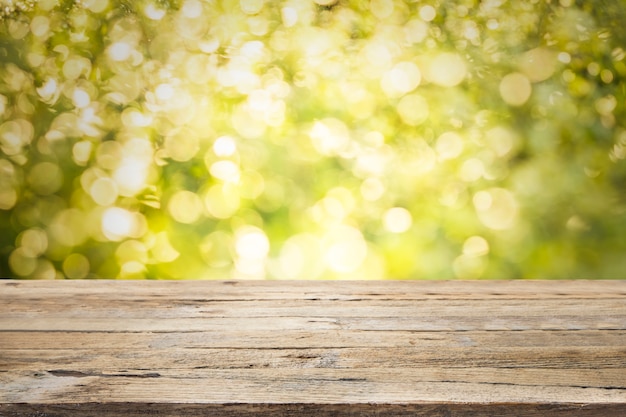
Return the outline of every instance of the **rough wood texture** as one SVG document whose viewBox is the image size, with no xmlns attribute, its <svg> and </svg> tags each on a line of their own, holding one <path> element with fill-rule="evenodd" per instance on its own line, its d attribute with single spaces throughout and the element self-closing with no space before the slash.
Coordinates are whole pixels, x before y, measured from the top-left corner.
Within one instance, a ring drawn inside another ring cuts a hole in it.
<svg viewBox="0 0 626 417">
<path fill-rule="evenodd" d="M 0 416 L 393 416 L 589 416 L 626 415 L 626 281 L 392 282 L 313 282 L 15 281 L 0 281 Z"/>
</svg>

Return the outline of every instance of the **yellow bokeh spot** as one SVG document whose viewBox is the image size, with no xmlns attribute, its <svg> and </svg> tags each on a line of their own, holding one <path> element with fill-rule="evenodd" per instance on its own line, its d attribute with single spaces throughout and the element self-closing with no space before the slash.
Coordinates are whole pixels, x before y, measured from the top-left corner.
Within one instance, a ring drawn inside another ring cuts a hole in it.
<svg viewBox="0 0 626 417">
<path fill-rule="evenodd" d="M 120 240 L 124 237 L 129 236 L 133 227 L 133 218 L 132 213 L 124 209 L 115 207 L 107 210 L 103 213 L 102 220 L 102 228 L 106 237 L 112 240 Z"/>
<path fill-rule="evenodd" d="M 66 277 L 72 279 L 81 279 L 85 278 L 88 274 L 90 269 L 90 264 L 88 259 L 83 255 L 78 253 L 74 253 L 66 257 L 62 265 L 63 271 Z"/>
<path fill-rule="evenodd" d="M 467 72 L 467 67 L 464 59 L 456 53 L 442 53 L 433 58 L 429 66 L 429 80 L 435 84 L 445 87 L 452 87 L 458 85 L 465 79 Z"/>
<path fill-rule="evenodd" d="M 45 37 L 49 33 L 50 25 L 50 21 L 48 17 L 39 15 L 34 17 L 31 22 L 30 26 L 32 34 L 37 37 Z"/>
<path fill-rule="evenodd" d="M 323 252 L 323 258 L 326 265 L 331 271 L 341 274 L 351 273 L 358 269 L 367 257 L 368 249 L 362 234 L 359 230 L 351 226 L 344 225 L 341 225 L 328 231 L 322 240 Z"/>
<path fill-rule="evenodd" d="M 556 53 L 546 48 L 541 47 L 533 49 L 522 54 L 519 60 L 519 68 L 522 73 L 527 76 L 531 82 L 538 82 L 543 81 L 551 77 L 554 73 L 556 69 L 557 57 Z"/>
<path fill-rule="evenodd" d="M 71 57 L 66 60 L 62 67 L 63 75 L 68 79 L 74 80 L 79 78 L 82 75 L 86 75 L 88 76 L 91 70 L 92 64 L 90 60 L 86 58 L 82 57 Z"/>
<path fill-rule="evenodd" d="M 146 266 L 142 263 L 137 261 L 130 261 L 122 264 L 120 270 L 120 278 L 125 279 L 145 279 Z"/>
<path fill-rule="evenodd" d="M 109 4 L 109 0 L 83 0 L 82 2 L 83 6 L 90 10 L 91 12 L 96 13 L 100 13 L 104 11 L 108 8 Z"/>
<path fill-rule="evenodd" d="M 112 178 L 117 182 L 119 194 L 123 196 L 133 196 L 145 187 L 148 174 L 148 167 L 144 160 L 130 157 L 128 158 L 124 158 L 121 165 L 115 171 Z"/>
<path fill-rule="evenodd" d="M 610 115 L 614 111 L 617 106 L 617 99 L 612 95 L 608 95 L 603 97 L 602 97 L 595 101 L 595 107 L 598 112 L 603 115 Z"/>
<path fill-rule="evenodd" d="M 201 16 L 203 10 L 202 3 L 197 0 L 186 0 L 183 5 L 181 10 L 183 14 L 186 18 L 193 19 L 197 18 Z"/>
<path fill-rule="evenodd" d="M 316 203 L 311 209 L 310 213 L 313 219 L 319 223 L 323 224 L 338 223 L 348 216 L 355 206 L 355 201 L 350 191 L 342 187 L 336 187 L 336 188 L 329 190 L 325 197 Z"/>
<path fill-rule="evenodd" d="M 241 10 L 245 13 L 250 15 L 254 15 L 258 13 L 262 10 L 266 0 L 240 0 L 240 4 Z"/>
<path fill-rule="evenodd" d="M 164 144 L 164 148 L 168 156 L 174 160 L 181 162 L 187 161 L 195 156 L 199 149 L 199 142 L 195 133 L 188 129 L 182 129 L 166 137 Z"/>
<path fill-rule="evenodd" d="M 63 174 L 58 165 L 50 162 L 42 162 L 32 167 L 30 171 L 27 180 L 32 189 L 37 193 L 41 195 L 49 195 L 54 193 L 60 189 L 63 184 Z"/>
<path fill-rule="evenodd" d="M 28 120 L 21 119 L 7 121 L 0 126 L 0 150 L 7 155 L 14 155 L 19 154 L 24 146 L 28 145 L 32 141 L 34 134 L 34 127 Z"/>
<path fill-rule="evenodd" d="M 81 89 L 75 89 L 72 95 L 72 100 L 74 104 L 77 108 L 82 108 L 86 107 L 90 104 L 91 100 L 88 93 L 85 91 Z"/>
<path fill-rule="evenodd" d="M 388 146 L 381 146 L 374 149 L 370 148 L 363 149 L 357 156 L 353 171 L 358 177 L 373 176 L 383 176 L 385 173 L 392 158 L 393 152 Z"/>
<path fill-rule="evenodd" d="M 232 263 L 232 255 L 231 250 L 232 242 L 232 238 L 231 234 L 221 231 L 216 231 L 206 236 L 201 242 L 199 248 L 201 256 L 206 264 L 212 268 L 228 268 Z"/>
<path fill-rule="evenodd" d="M 386 95 L 393 97 L 398 97 L 410 92 L 419 86 L 421 79 L 421 73 L 417 65 L 411 62 L 400 62 L 393 67 L 383 75 L 381 82 L 381 86 Z"/>
<path fill-rule="evenodd" d="M 485 257 L 461 255 L 454 260 L 452 266 L 456 277 L 460 279 L 476 279 L 482 276 L 487 266 L 487 261 Z"/>
<path fill-rule="evenodd" d="M 293 236 L 286 241 L 282 247 L 280 252 L 279 261 L 280 272 L 279 277 L 285 279 L 315 279 L 319 277 L 323 271 L 324 267 L 319 261 L 322 255 L 321 250 L 321 245 L 319 240 L 315 235 L 303 233 Z"/>
<path fill-rule="evenodd" d="M 9 210 L 16 204 L 18 195 L 15 186 L 15 168 L 8 160 L 0 159 L 0 210 Z"/>
<path fill-rule="evenodd" d="M 32 228 L 21 233 L 18 237 L 17 242 L 19 246 L 23 248 L 25 254 L 32 257 L 37 257 L 42 255 L 48 249 L 48 236 L 42 229 L 36 228 Z"/>
<path fill-rule="evenodd" d="M 94 201 L 98 204 L 104 206 L 109 206 L 113 204 L 117 199 L 118 195 L 118 190 L 117 183 L 109 178 L 105 177 L 102 177 L 95 180 L 91 185 L 89 189 L 89 193 Z"/>
<path fill-rule="evenodd" d="M 217 161 L 212 164 L 209 169 L 210 174 L 214 177 L 226 182 L 238 183 L 240 179 L 240 173 L 239 166 L 233 162 L 228 160 L 223 160 L 221 161 Z"/>
<path fill-rule="evenodd" d="M 485 173 L 485 168 L 483 162 L 479 159 L 475 158 L 471 158 L 463 162 L 459 171 L 459 175 L 462 180 L 468 182 L 472 182 L 482 178 Z"/>
<path fill-rule="evenodd" d="M 247 139 L 259 139 L 266 133 L 267 125 L 263 119 L 263 114 L 260 114 L 251 107 L 248 102 L 244 102 L 236 107 L 231 116 L 231 122 L 238 134 Z"/>
<path fill-rule="evenodd" d="M 171 84 L 167 83 L 163 83 L 158 85 L 155 89 L 155 94 L 157 99 L 163 101 L 171 100 L 175 95 L 175 90 L 173 86 Z"/>
<path fill-rule="evenodd" d="M 102 215 L 101 224 L 101 228 L 104 235 L 108 239 L 114 241 L 119 241 L 129 237 L 141 237 L 145 231 L 145 220 L 141 213 L 132 212 L 122 208 L 116 207 L 112 207 L 105 210 Z"/>
<path fill-rule="evenodd" d="M 77 209 L 68 209 L 60 212 L 54 217 L 48 228 L 51 236 L 54 240 L 62 245 L 69 247 L 77 246 L 83 243 L 87 239 L 86 219 L 84 213 Z"/>
<path fill-rule="evenodd" d="M 458 134 L 452 131 L 448 131 L 439 136 L 436 143 L 435 148 L 441 160 L 451 159 L 455 158 L 459 156 L 463 150 L 464 146 L 462 137 Z"/>
<path fill-rule="evenodd" d="M 134 108 L 126 108 L 122 113 L 121 119 L 124 125 L 131 128 L 134 127 L 145 127 L 149 126 L 153 123 L 153 119 L 150 114 L 145 114 Z"/>
<path fill-rule="evenodd" d="M 62 274 L 58 274 L 53 264 L 49 260 L 45 259 L 39 259 L 37 262 L 37 266 L 31 276 L 34 279 L 58 279 L 62 278 Z"/>
<path fill-rule="evenodd" d="M 118 165 L 123 155 L 123 147 L 119 142 L 115 141 L 107 141 L 99 144 L 96 154 L 96 159 L 99 166 L 106 169 L 115 169 Z"/>
<path fill-rule="evenodd" d="M 13 188 L 9 186 L 5 185 L 0 185 L 0 210 L 8 210 L 14 207 L 17 201 L 18 196 L 17 191 Z"/>
<path fill-rule="evenodd" d="M 497 156 L 502 157 L 509 155 L 515 148 L 519 144 L 520 140 L 517 134 L 510 129 L 502 126 L 497 126 L 485 132 L 485 140 L 487 145 L 495 152 Z"/>
<path fill-rule="evenodd" d="M 614 75 L 612 71 L 607 69 L 603 69 L 600 74 L 601 80 L 606 84 L 610 84 L 614 79 Z"/>
<path fill-rule="evenodd" d="M 269 252 L 270 246 L 268 238 L 261 229 L 251 226 L 247 226 L 237 230 L 235 237 L 235 251 L 238 257 L 250 260 L 262 260 L 266 258 Z"/>
<path fill-rule="evenodd" d="M 265 234 L 261 229 L 251 226 L 245 226 L 238 229 L 235 235 L 235 252 L 237 257 L 235 261 L 236 277 L 248 279 L 260 279 L 265 278 L 266 270 L 266 261 L 270 248 L 269 240 Z"/>
<path fill-rule="evenodd" d="M 201 216 L 203 209 L 202 202 L 199 196 L 191 191 L 181 190 L 172 195 L 168 203 L 168 211 L 174 220 L 186 224 L 190 224 L 196 222 Z"/>
<path fill-rule="evenodd" d="M 115 170 L 112 177 L 118 185 L 119 194 L 123 196 L 133 196 L 146 187 L 146 182 L 149 172 L 149 168 L 152 162 L 153 152 L 152 145 L 148 140 L 140 138 L 134 138 L 125 143 L 120 150 L 122 157 L 117 161 Z"/>
<path fill-rule="evenodd" d="M 473 202 L 475 207 L 478 211 L 487 211 L 491 207 L 493 202 L 493 198 L 489 192 L 485 191 L 480 191 L 475 194 L 473 198 Z"/>
<path fill-rule="evenodd" d="M 51 103 L 55 102 L 60 92 L 58 88 L 58 85 L 55 79 L 49 77 L 42 86 L 36 89 L 37 92 L 44 102 Z"/>
<path fill-rule="evenodd" d="M 532 86 L 529 79 L 522 73 L 515 72 L 505 75 L 499 84 L 499 91 L 502 98 L 506 103 L 512 106 L 520 106 L 527 102 L 531 95 L 532 91 Z"/>
<path fill-rule="evenodd" d="M 314 146 L 319 153 L 323 155 L 335 155 L 340 153 L 346 149 L 350 142 L 350 133 L 346 125 L 340 120 L 333 118 L 328 118 L 315 122 L 309 134 Z"/>
<path fill-rule="evenodd" d="M 383 216 L 383 223 L 386 230 L 393 233 L 402 233 L 407 231 L 411 226 L 413 221 L 411 213 L 406 209 L 402 207 L 393 207 L 386 211 Z"/>
<path fill-rule="evenodd" d="M 127 262 L 135 260 L 139 262 L 144 263 L 148 262 L 148 249 L 144 243 L 140 241 L 134 240 L 126 240 L 120 244 L 116 250 L 115 255 L 117 262 L 121 265 Z"/>
<path fill-rule="evenodd" d="M 463 245 L 463 254 L 469 256 L 480 256 L 485 255 L 489 253 L 489 245 L 487 241 L 483 237 L 479 236 L 472 236 L 466 240 Z"/>
<path fill-rule="evenodd" d="M 430 5 L 423 5 L 419 10 L 419 15 L 422 20 L 426 22 L 429 22 L 435 19 L 436 15 L 436 11 L 435 8 Z"/>
<path fill-rule="evenodd" d="M 477 192 L 472 199 L 477 212 L 479 220 L 488 228 L 496 230 L 502 230 L 511 228 L 517 219 L 519 209 L 517 202 L 512 192 L 502 188 L 493 188 Z"/>
<path fill-rule="evenodd" d="M 214 185 L 208 189 L 204 196 L 204 203 L 206 208 L 210 215 L 216 218 L 225 219 L 229 218 L 239 209 L 240 203 L 240 196 L 238 191 L 232 184 L 227 183 L 222 185 Z"/>
<path fill-rule="evenodd" d="M 168 236 L 166 232 L 161 232 L 153 236 L 150 236 L 147 240 L 147 245 L 150 249 L 149 252 L 153 259 L 157 262 L 165 262 L 163 263 L 171 262 L 175 260 L 179 257 L 180 253 L 173 247 L 169 240 Z"/>
<path fill-rule="evenodd" d="M 393 13 L 394 9 L 394 4 L 393 0 L 370 0 L 370 9 L 373 15 L 380 19 L 384 19 L 388 17 Z"/>
<path fill-rule="evenodd" d="M 377 77 L 384 71 L 391 67 L 393 56 L 390 50 L 390 45 L 382 40 L 374 40 L 374 41 L 367 43 L 364 47 L 362 51 L 365 61 L 365 66 L 361 69 L 367 76 L 372 78 Z"/>
<path fill-rule="evenodd" d="M 403 29 L 404 35 L 407 42 L 411 43 L 416 44 L 420 43 L 424 41 L 428 35 L 429 27 L 428 23 L 426 23 L 421 19 L 412 19 L 406 23 Z"/>
<path fill-rule="evenodd" d="M 368 178 L 363 181 L 360 187 L 360 192 L 363 198 L 368 201 L 375 201 L 381 198 L 384 194 L 386 190 L 385 186 L 380 179 L 376 178 Z"/>
<path fill-rule="evenodd" d="M 160 20 L 164 18 L 166 14 L 166 10 L 164 9 L 158 8 L 155 4 L 151 3 L 149 3 L 145 6 L 144 11 L 145 15 L 149 18 L 153 20 Z"/>
<path fill-rule="evenodd" d="M 239 194 L 244 198 L 252 199 L 256 198 L 264 192 L 265 186 L 265 180 L 263 176 L 256 171 L 252 170 L 246 170 L 242 172 L 239 184 Z"/>
<path fill-rule="evenodd" d="M 130 57 L 133 50 L 132 46 L 126 42 L 120 41 L 121 42 L 116 42 L 110 45 L 108 49 L 108 54 L 110 58 L 114 61 L 125 61 Z"/>
<path fill-rule="evenodd" d="M 37 258 L 32 256 L 23 248 L 18 248 L 13 250 L 9 256 L 8 261 L 9 266 L 14 273 L 19 276 L 25 277 L 31 275 L 35 270 L 37 266 Z"/>
<path fill-rule="evenodd" d="M 296 8 L 292 7 L 283 7 L 281 10 L 281 15 L 284 27 L 289 27 L 293 26 L 297 23 L 298 19 L 298 12 Z"/>
<path fill-rule="evenodd" d="M 88 161 L 91 155 L 92 149 L 93 147 L 91 142 L 87 141 L 79 141 L 81 142 L 76 142 L 72 148 L 72 154 L 74 162 L 80 165 L 85 165 Z"/>
<path fill-rule="evenodd" d="M 428 119 L 430 112 L 427 100 L 422 96 L 418 94 L 411 94 L 403 97 L 397 105 L 397 111 L 404 123 L 411 126 L 415 126 L 423 123 Z"/>
<path fill-rule="evenodd" d="M 228 136 L 224 136 L 217 138 L 213 144 L 213 150 L 216 156 L 221 157 L 229 157 L 235 154 L 237 150 L 236 142 L 232 137 Z"/>
</svg>

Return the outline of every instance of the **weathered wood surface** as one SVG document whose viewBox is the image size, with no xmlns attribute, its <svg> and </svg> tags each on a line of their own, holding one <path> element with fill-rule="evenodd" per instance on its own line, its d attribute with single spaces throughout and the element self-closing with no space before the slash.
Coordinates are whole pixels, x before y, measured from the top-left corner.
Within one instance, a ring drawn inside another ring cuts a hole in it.
<svg viewBox="0 0 626 417">
<path fill-rule="evenodd" d="M 5 280 L 0 281 L 0 416 L 254 416 L 546 416 L 587 416 L 626 415 L 626 281 L 340 282 L 15 281 Z"/>
</svg>

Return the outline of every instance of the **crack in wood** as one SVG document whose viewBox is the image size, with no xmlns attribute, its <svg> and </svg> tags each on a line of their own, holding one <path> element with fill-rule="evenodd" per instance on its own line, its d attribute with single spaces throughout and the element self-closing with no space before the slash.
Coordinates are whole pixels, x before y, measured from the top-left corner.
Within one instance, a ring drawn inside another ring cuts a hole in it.
<svg viewBox="0 0 626 417">
<path fill-rule="evenodd" d="M 130 374 L 124 373 L 110 374 L 106 374 L 94 372 L 84 372 L 72 370 L 61 370 L 48 370 L 47 372 L 52 375 L 58 377 L 75 377 L 79 378 L 95 376 L 96 377 L 102 377 L 106 378 L 113 377 L 143 378 L 158 378 L 162 376 L 160 374 L 155 372 L 142 374 Z"/>
</svg>

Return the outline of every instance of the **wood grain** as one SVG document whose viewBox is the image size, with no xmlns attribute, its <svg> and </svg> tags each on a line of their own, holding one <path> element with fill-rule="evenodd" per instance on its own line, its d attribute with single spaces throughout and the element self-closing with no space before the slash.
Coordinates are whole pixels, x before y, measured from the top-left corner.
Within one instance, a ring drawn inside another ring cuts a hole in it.
<svg viewBox="0 0 626 417">
<path fill-rule="evenodd" d="M 545 416 L 589 416 L 626 415 L 626 281 L 488 281 L 472 282 L 378 281 L 372 282 L 166 281 L 1 281 L 0 286 L 0 416 L 242 416 Z"/>
</svg>

